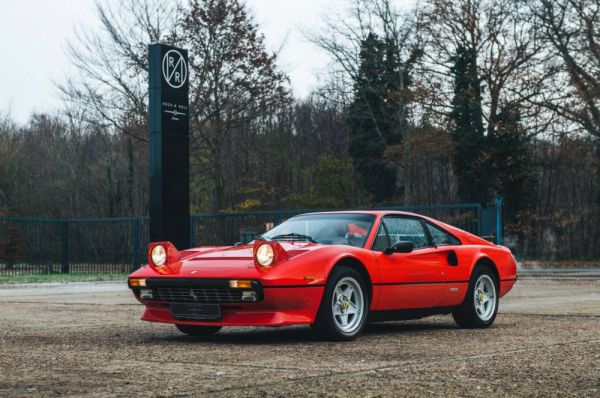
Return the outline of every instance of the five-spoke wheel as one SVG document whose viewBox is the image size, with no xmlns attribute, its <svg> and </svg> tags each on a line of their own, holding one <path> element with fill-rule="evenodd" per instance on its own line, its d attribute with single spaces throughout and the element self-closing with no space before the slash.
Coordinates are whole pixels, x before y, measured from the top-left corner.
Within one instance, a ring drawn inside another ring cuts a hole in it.
<svg viewBox="0 0 600 398">
<path fill-rule="evenodd" d="M 464 301 L 453 313 L 454 318 L 458 325 L 465 328 L 484 328 L 490 326 L 493 322 L 496 316 L 498 308 L 498 282 L 496 277 L 491 269 L 480 265 L 475 267 L 470 280 L 467 295 Z"/>
<path fill-rule="evenodd" d="M 362 289 L 356 280 L 351 277 L 345 277 L 337 283 L 332 296 L 332 312 L 336 323 L 340 330 L 349 333 L 353 332 L 360 324 L 364 310 L 364 299 Z"/>
<path fill-rule="evenodd" d="M 329 277 L 319 311 L 315 322 L 312 326 L 322 337 L 333 340 L 352 340 L 361 332 L 365 324 L 367 317 L 369 299 L 364 279 L 356 270 L 345 266 L 338 266 L 333 269 Z"/>
<path fill-rule="evenodd" d="M 482 321 L 487 321 L 494 315 L 496 304 L 496 287 L 489 275 L 484 274 L 479 277 L 475 283 L 474 296 L 474 303 L 477 314 Z"/>
</svg>

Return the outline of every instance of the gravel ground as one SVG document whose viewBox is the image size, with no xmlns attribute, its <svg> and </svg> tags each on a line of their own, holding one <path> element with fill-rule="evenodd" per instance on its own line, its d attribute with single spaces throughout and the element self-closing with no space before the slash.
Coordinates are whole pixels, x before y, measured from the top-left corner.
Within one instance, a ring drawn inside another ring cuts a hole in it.
<svg viewBox="0 0 600 398">
<path fill-rule="evenodd" d="M 314 339 L 306 327 L 270 328 L 230 328 L 207 340 L 194 340 L 180 334 L 171 325 L 151 324 L 140 321 L 141 308 L 130 296 L 123 284 L 76 284 L 0 289 L 0 396 L 172 396 L 176 395 L 261 396 L 585 396 L 600 397 L 600 279 L 546 280 L 526 279 L 518 282 L 517 286 L 501 303 L 500 312 L 493 327 L 486 330 L 461 330 L 456 328 L 450 316 L 438 316 L 415 321 L 385 323 L 370 326 L 360 338 L 350 343 L 321 342 Z"/>
</svg>

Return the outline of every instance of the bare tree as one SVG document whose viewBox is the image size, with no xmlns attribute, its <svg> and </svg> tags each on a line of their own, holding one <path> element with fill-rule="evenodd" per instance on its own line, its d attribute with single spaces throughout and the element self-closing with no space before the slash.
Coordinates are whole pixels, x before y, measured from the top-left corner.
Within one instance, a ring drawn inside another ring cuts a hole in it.
<svg viewBox="0 0 600 398">
<path fill-rule="evenodd" d="M 595 0 L 540 0 L 532 8 L 542 27 L 542 34 L 552 56 L 548 58 L 547 68 L 554 78 L 550 83 L 554 88 L 551 95 L 546 96 L 544 104 L 557 113 L 580 126 L 600 141 L 600 4 Z"/>
<path fill-rule="evenodd" d="M 7 214 L 14 210 L 16 203 L 16 198 L 14 194 L 15 187 L 18 183 L 19 178 L 18 174 L 19 170 L 18 165 L 18 152 L 15 151 L 15 144 L 18 127 L 11 118 L 9 112 L 4 113 L 0 113 L 0 214 Z"/>
<path fill-rule="evenodd" d="M 213 211 L 233 206 L 232 194 L 227 200 L 227 179 L 236 178 L 241 171 L 232 161 L 246 153 L 261 131 L 260 122 L 268 119 L 282 107 L 290 104 L 291 100 L 286 76 L 276 68 L 276 54 L 269 54 L 265 47 L 264 38 L 248 13 L 244 4 L 237 0 L 213 0 L 201 1 L 192 0 L 177 24 L 178 29 L 173 39 L 192 49 L 189 60 L 191 72 L 190 89 L 190 103 L 191 145 L 193 154 L 192 164 L 198 164 L 199 160 L 205 172 L 208 167 L 211 183 L 206 187 L 213 190 L 210 206 Z M 196 159 L 199 154 L 206 159 Z"/>
<path fill-rule="evenodd" d="M 542 131 L 546 127 L 538 118 L 540 109 L 533 109 L 531 99 L 539 96 L 544 78 L 537 73 L 534 66 L 539 64 L 542 44 L 538 37 L 537 28 L 528 9 L 522 3 L 509 0 L 492 1 L 480 0 L 458 0 L 452 1 L 432 0 L 424 3 L 417 11 L 418 34 L 423 36 L 425 47 L 417 73 L 423 96 L 421 102 L 426 109 L 446 117 L 451 109 L 453 91 L 451 85 L 452 80 L 450 70 L 452 66 L 452 58 L 460 46 L 476 53 L 478 74 L 483 85 L 482 102 L 488 135 L 493 135 L 502 103 L 517 104 L 530 107 L 524 113 L 532 127 L 530 133 Z"/>
<path fill-rule="evenodd" d="M 68 51 L 78 72 L 76 76 L 68 76 L 65 83 L 58 86 L 64 98 L 75 112 L 83 107 L 86 111 L 80 114 L 89 123 L 111 128 L 118 133 L 126 134 L 139 141 L 147 141 L 145 126 L 147 121 L 147 45 L 154 42 L 165 41 L 172 32 L 175 22 L 176 2 L 164 0 L 125 0 L 118 5 L 98 0 L 96 6 L 99 23 L 99 30 L 81 26 L 76 30 L 76 39 L 68 44 Z"/>
</svg>

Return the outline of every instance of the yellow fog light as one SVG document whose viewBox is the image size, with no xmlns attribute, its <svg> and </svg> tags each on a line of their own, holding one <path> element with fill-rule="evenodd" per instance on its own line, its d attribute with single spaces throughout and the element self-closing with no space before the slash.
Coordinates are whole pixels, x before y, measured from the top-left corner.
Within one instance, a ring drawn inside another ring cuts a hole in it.
<svg viewBox="0 0 600 398">
<path fill-rule="evenodd" d="M 131 278 L 133 279 L 129 279 L 129 286 L 132 287 L 146 287 L 146 280 L 144 279 L 135 279 Z"/>
<path fill-rule="evenodd" d="M 229 286 L 232 288 L 252 288 L 252 285 L 251 280 L 230 280 L 229 282 Z"/>
<path fill-rule="evenodd" d="M 242 294 L 242 298 L 241 296 L 242 301 L 248 302 L 253 302 L 257 301 L 257 293 L 254 291 L 243 291 Z"/>
</svg>

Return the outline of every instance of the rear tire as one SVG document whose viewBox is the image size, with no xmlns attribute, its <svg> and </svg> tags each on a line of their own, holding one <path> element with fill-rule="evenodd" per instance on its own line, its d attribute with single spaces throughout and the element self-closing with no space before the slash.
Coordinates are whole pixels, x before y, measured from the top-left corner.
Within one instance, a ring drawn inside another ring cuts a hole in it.
<svg viewBox="0 0 600 398">
<path fill-rule="evenodd" d="M 216 334 L 221 328 L 221 326 L 199 326 L 187 325 L 175 324 L 176 328 L 181 332 L 190 336 L 195 337 L 201 337 L 210 336 Z"/>
<path fill-rule="evenodd" d="M 493 323 L 497 314 L 499 301 L 498 292 L 499 285 L 496 277 L 492 270 L 483 266 L 476 266 L 473 272 L 469 283 L 469 287 L 464 302 L 453 313 L 454 320 L 462 328 L 487 328 Z"/>
<path fill-rule="evenodd" d="M 350 341 L 357 337 L 362 331 L 366 323 L 369 305 L 369 297 L 363 277 L 354 269 L 344 266 L 334 267 L 330 274 L 315 322 L 312 326 L 313 330 L 322 338 L 335 341 Z"/>
</svg>

